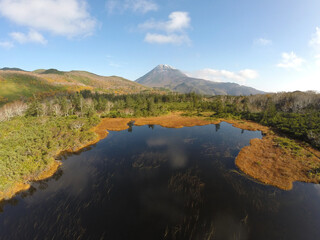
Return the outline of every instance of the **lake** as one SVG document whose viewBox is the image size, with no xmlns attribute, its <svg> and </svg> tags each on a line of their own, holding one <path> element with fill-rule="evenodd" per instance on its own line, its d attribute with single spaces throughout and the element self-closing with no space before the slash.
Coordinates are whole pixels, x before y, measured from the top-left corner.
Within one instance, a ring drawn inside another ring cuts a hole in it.
<svg viewBox="0 0 320 240">
<path fill-rule="evenodd" d="M 222 124 L 171 129 L 152 125 L 139 127 L 134 126 L 125 131 L 110 132 L 108 136 L 95 145 L 74 154 L 66 154 L 61 156 L 63 164 L 53 177 L 44 181 L 33 183 L 31 189 L 11 199 L 0 204 L 0 239 L 109 239 L 113 240 L 124 239 L 275 239 L 320 239 L 320 186 L 315 184 L 295 183 L 292 191 L 285 191 L 259 183 L 241 172 L 235 165 L 234 161 L 242 147 L 249 145 L 251 138 L 262 138 L 261 132 L 242 130 L 223 122 Z"/>
</svg>

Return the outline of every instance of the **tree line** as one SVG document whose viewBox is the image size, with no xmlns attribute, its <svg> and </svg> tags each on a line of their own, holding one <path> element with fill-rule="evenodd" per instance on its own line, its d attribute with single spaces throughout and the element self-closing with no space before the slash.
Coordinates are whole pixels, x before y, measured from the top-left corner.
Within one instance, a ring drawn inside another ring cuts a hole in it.
<svg viewBox="0 0 320 240">
<path fill-rule="evenodd" d="M 247 96 L 219 96 L 207 97 L 191 93 L 187 94 L 169 93 L 165 94 L 151 93 L 146 93 L 122 95 L 106 94 L 94 93 L 88 90 L 84 90 L 76 93 L 65 93 L 58 96 L 40 100 L 36 96 L 28 102 L 17 101 L 6 105 L 0 109 L 0 121 L 6 121 L 16 116 L 35 117 L 47 116 L 54 117 L 64 117 L 73 116 L 89 118 L 94 116 L 101 117 L 134 117 L 157 116 L 174 111 L 180 111 L 190 115 L 196 115 L 201 116 L 205 112 L 209 113 L 212 118 L 234 118 L 250 120 L 272 127 L 277 131 L 284 133 L 294 138 L 308 142 L 318 149 L 320 148 L 320 114 L 320 94 L 313 92 L 303 92 L 281 93 Z"/>
</svg>

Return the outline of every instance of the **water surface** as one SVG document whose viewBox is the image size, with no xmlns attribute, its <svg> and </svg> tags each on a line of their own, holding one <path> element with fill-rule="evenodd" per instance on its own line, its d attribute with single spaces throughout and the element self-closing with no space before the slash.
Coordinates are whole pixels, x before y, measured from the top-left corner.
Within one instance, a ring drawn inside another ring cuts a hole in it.
<svg viewBox="0 0 320 240">
<path fill-rule="evenodd" d="M 62 156 L 63 164 L 53 178 L 33 184 L 30 190 L 0 205 L 0 239 L 142 239 L 320 239 L 320 185 L 295 183 L 292 191 L 285 191 L 258 183 L 239 171 L 234 162 L 241 148 L 249 144 L 250 139 L 262 137 L 261 132 L 248 131 L 235 128 L 225 122 L 218 125 L 211 125 L 178 129 L 170 129 L 154 126 L 133 127 L 126 131 L 110 132 L 107 138 L 82 152 Z"/>
</svg>

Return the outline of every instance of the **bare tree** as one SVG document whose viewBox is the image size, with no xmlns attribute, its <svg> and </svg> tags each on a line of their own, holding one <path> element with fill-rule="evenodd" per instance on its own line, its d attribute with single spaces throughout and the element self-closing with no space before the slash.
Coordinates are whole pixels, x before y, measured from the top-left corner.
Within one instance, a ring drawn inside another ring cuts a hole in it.
<svg viewBox="0 0 320 240">
<path fill-rule="evenodd" d="M 29 106 L 25 103 L 21 101 L 14 101 L 16 102 L 9 103 L 3 106 L 0 110 L 0 121 L 7 121 L 14 117 L 19 116 L 23 116 L 25 113 L 28 107 Z"/>
</svg>

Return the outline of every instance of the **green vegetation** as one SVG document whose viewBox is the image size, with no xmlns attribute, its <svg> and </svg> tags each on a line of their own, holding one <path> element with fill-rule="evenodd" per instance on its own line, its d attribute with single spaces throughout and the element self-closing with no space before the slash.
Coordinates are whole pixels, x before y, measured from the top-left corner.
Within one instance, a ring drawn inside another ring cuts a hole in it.
<svg viewBox="0 0 320 240">
<path fill-rule="evenodd" d="M 276 137 L 274 140 L 277 145 L 284 149 L 288 149 L 292 153 L 295 155 L 299 155 L 300 151 L 302 150 L 301 146 L 300 146 L 293 140 L 286 138 L 280 137 Z"/>
<path fill-rule="evenodd" d="M 318 124 L 320 121 L 320 112 L 314 110 L 307 113 L 286 113 L 278 112 L 273 115 L 269 115 L 267 111 L 261 113 L 251 114 L 243 114 L 242 118 L 246 119 L 261 123 L 261 124 L 272 127 L 279 132 L 286 134 L 289 137 L 301 140 L 310 143 L 314 147 L 320 149 L 320 125 Z"/>
<path fill-rule="evenodd" d="M 314 178 L 320 178 L 320 166 L 317 166 L 315 167 L 310 170 L 309 169 L 308 175 L 309 177 Z"/>
<path fill-rule="evenodd" d="M 98 118 L 94 117 L 88 118 L 80 118 L 76 116 L 70 116 L 68 117 L 18 117 L 9 121 L 1 123 L 0 128 L 0 191 L 6 190 L 15 183 L 22 181 L 32 176 L 36 176 L 44 170 L 49 165 L 54 161 L 54 157 L 61 151 L 70 149 L 74 149 L 92 140 L 96 137 L 94 133 L 88 130 L 99 122 Z"/>
</svg>

